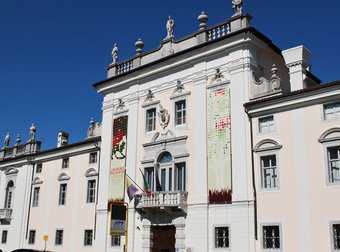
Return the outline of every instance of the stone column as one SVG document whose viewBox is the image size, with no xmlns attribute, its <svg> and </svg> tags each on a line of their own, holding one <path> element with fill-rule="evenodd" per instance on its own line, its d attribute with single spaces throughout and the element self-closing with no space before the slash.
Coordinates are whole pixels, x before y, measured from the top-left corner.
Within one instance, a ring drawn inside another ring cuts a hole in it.
<svg viewBox="0 0 340 252">
<path fill-rule="evenodd" d="M 98 200 L 96 208 L 97 219 L 96 224 L 96 234 L 94 244 L 95 251 L 106 252 L 109 245 L 108 242 L 108 232 L 109 218 L 107 208 L 108 197 L 109 179 L 109 174 L 111 158 L 111 144 L 113 125 L 113 93 L 105 95 L 102 108 L 103 112 L 102 121 L 101 149 L 100 162 L 100 167 L 98 189 Z"/>
<path fill-rule="evenodd" d="M 186 239 L 185 232 L 185 221 L 184 217 L 181 217 L 174 220 L 174 222 L 176 229 L 176 235 L 175 233 L 176 242 L 175 244 L 176 252 L 185 252 L 185 237 Z"/>
<path fill-rule="evenodd" d="M 153 244 L 151 240 L 152 239 L 151 228 L 151 222 L 149 220 L 145 219 L 142 222 L 143 229 L 142 242 L 142 246 L 143 252 L 151 252 L 151 247 L 152 249 Z"/>
</svg>

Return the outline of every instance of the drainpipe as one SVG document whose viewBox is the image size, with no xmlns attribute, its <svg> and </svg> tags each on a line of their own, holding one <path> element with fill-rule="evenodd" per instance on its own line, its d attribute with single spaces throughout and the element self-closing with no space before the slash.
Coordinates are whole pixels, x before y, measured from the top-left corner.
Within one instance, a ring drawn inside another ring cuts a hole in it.
<svg viewBox="0 0 340 252">
<path fill-rule="evenodd" d="M 247 109 L 245 107 L 245 112 L 247 115 L 249 120 L 250 126 L 250 130 L 251 144 L 250 148 L 251 148 L 252 169 L 252 178 L 254 202 L 254 231 L 255 239 L 258 240 L 258 233 L 257 228 L 258 224 L 257 217 L 257 196 L 255 180 L 255 172 L 254 161 L 253 142 L 253 129 L 252 118 L 249 114 Z"/>
<path fill-rule="evenodd" d="M 28 205 L 27 221 L 26 230 L 26 234 L 25 236 L 27 241 L 28 235 L 29 223 L 30 219 L 31 203 L 32 192 L 33 188 L 33 184 L 32 184 L 34 177 L 34 173 L 35 163 L 31 161 L 35 159 L 33 158 L 28 158 L 27 160 L 30 165 L 32 165 L 32 172 L 30 184 L 30 193 Z"/>
<path fill-rule="evenodd" d="M 97 151 L 98 151 L 98 156 L 97 160 L 98 168 L 98 173 L 96 187 L 96 196 L 95 203 L 94 224 L 94 233 L 93 238 L 95 241 L 96 237 L 96 227 L 97 215 L 96 208 L 98 201 L 99 187 L 100 169 L 100 164 L 101 148 L 100 149 L 97 139 L 94 143 L 95 146 Z"/>
</svg>

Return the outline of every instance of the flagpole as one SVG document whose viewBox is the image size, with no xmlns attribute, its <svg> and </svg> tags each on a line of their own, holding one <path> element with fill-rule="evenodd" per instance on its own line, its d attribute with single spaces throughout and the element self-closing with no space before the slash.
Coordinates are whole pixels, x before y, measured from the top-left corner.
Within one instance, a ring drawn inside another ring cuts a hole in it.
<svg viewBox="0 0 340 252">
<path fill-rule="evenodd" d="M 128 174 L 124 174 L 139 188 L 139 189 L 144 192 L 144 190 L 131 178 Z"/>
</svg>

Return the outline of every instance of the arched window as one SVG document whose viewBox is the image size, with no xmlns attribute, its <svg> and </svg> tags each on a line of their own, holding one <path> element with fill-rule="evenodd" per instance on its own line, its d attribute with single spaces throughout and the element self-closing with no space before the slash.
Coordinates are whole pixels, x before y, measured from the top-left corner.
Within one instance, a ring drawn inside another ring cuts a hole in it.
<svg viewBox="0 0 340 252">
<path fill-rule="evenodd" d="M 168 152 L 163 152 L 159 157 L 158 159 L 160 164 L 163 164 L 172 162 L 172 155 Z"/>
<path fill-rule="evenodd" d="M 14 184 L 12 180 L 10 180 L 7 185 L 6 190 L 5 204 L 4 208 L 11 209 L 13 198 L 14 188 Z"/>
</svg>

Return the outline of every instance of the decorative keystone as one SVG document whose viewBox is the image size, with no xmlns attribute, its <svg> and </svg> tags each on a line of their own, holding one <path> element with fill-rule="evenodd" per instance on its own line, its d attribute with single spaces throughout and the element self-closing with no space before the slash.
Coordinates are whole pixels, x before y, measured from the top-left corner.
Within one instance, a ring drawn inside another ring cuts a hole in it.
<svg viewBox="0 0 340 252">
<path fill-rule="evenodd" d="M 135 43 L 136 51 L 137 55 L 140 55 L 142 53 L 142 49 L 144 46 L 144 42 L 139 38 Z"/>
<path fill-rule="evenodd" d="M 199 15 L 197 19 L 200 23 L 199 26 L 199 30 L 205 30 L 206 28 L 206 24 L 208 20 L 208 16 L 202 11 L 200 15 Z"/>
</svg>

